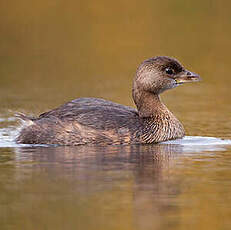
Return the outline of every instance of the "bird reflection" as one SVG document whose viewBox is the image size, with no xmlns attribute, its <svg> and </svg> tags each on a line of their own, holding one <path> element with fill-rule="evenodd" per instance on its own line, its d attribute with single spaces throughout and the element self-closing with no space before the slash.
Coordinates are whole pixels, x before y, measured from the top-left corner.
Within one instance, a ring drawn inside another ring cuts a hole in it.
<svg viewBox="0 0 231 230">
<path fill-rule="evenodd" d="M 52 170 L 56 172 L 60 170 L 65 174 L 65 170 L 73 172 L 73 177 L 80 177 L 86 173 L 89 175 L 91 171 L 96 173 L 98 172 L 117 171 L 122 173 L 123 171 L 130 172 L 138 183 L 153 180 L 159 180 L 163 179 L 163 173 L 174 165 L 178 157 L 182 155 L 183 149 L 181 145 L 161 144 L 157 144 L 155 145 L 138 145 L 116 146 L 107 146 L 103 147 L 91 146 L 65 147 L 37 147 L 19 148 L 15 149 L 16 155 L 16 160 L 19 162 L 32 162 L 31 167 L 34 168 L 42 168 L 51 172 L 52 174 Z"/>
<path fill-rule="evenodd" d="M 150 172 L 150 170 L 155 170 L 152 172 L 159 173 L 164 168 L 169 167 L 169 165 L 173 163 L 175 158 L 179 156 L 183 151 L 182 146 L 169 144 L 157 144 L 153 145 L 136 145 L 114 146 L 109 146 L 101 147 L 96 146 L 54 147 L 26 147 L 16 149 L 16 157 L 17 161 L 26 161 L 37 162 L 35 164 L 46 163 L 51 165 L 57 163 L 61 164 L 66 167 L 74 169 L 83 166 L 88 169 L 97 166 L 101 167 L 101 169 L 106 170 L 126 169 L 127 167 L 132 170 L 139 171 L 143 173 Z"/>
<path fill-rule="evenodd" d="M 135 216 L 135 224 L 141 228 L 149 229 L 149 225 L 153 227 L 153 220 L 157 226 L 160 221 L 152 218 L 160 218 L 165 214 L 177 210 L 171 199 L 177 196 L 180 192 L 180 183 L 172 173 L 179 158 L 183 156 L 183 149 L 181 145 L 161 144 L 154 145 L 144 145 L 110 146 L 101 147 L 91 146 L 65 147 L 40 147 L 20 148 L 16 149 L 16 158 L 18 162 L 22 162 L 19 167 L 28 167 L 28 163 L 31 162 L 30 170 L 37 173 L 31 173 L 31 179 L 35 181 L 39 178 L 41 184 L 41 178 L 48 177 L 61 181 L 59 189 L 64 190 L 70 189 L 69 193 L 77 193 L 80 200 L 82 196 L 91 196 L 94 194 L 103 194 L 103 197 L 111 196 L 114 202 L 121 202 L 117 194 L 118 191 L 127 191 L 127 195 L 131 201 L 130 205 Z M 72 182 L 67 186 L 63 188 L 62 184 L 66 184 L 68 180 Z M 114 191 L 113 196 L 110 194 Z M 102 195 L 100 195 L 100 199 L 102 199 Z M 52 185 L 57 187 L 57 184 Z"/>
</svg>

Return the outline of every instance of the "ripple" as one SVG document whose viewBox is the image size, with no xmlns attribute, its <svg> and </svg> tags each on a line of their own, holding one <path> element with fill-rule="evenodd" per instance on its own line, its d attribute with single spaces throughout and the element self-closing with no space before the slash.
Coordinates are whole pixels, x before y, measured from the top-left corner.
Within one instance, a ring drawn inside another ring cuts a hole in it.
<svg viewBox="0 0 231 230">
<path fill-rule="evenodd" d="M 160 143 L 163 144 L 178 145 L 192 148 L 193 147 L 209 148 L 212 150 L 215 150 L 215 148 L 211 148 L 217 146 L 231 145 L 231 140 L 227 140 L 219 138 L 213 137 L 192 136 L 187 136 L 182 139 L 173 140 Z M 1 128 L 0 131 L 0 148 L 10 147 L 14 148 L 15 147 L 29 147 L 34 146 L 34 147 L 38 146 L 42 146 L 46 147 L 50 145 L 41 145 L 21 144 L 16 144 L 15 140 L 21 128 L 17 128 L 12 126 L 13 127 Z"/>
<path fill-rule="evenodd" d="M 210 137 L 194 136 L 186 136 L 182 139 L 180 139 L 163 142 L 162 144 L 168 144 L 185 145 L 195 146 L 208 145 L 208 146 L 215 145 L 231 145 L 231 140 L 227 140 L 219 138 L 214 137 Z"/>
<path fill-rule="evenodd" d="M 18 144 L 16 143 L 15 140 L 19 132 L 19 129 L 18 129 L 14 127 L 9 127 L 11 128 L 7 127 L 9 128 L 4 128 L 0 129 L 0 148 L 13 147 L 24 147 L 29 145 L 25 145 L 23 144 L 24 145 Z"/>
</svg>

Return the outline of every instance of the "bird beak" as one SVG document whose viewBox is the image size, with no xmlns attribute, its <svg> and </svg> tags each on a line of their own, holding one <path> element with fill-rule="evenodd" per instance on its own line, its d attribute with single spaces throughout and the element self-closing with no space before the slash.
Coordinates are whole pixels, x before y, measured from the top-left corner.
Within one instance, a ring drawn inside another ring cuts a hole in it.
<svg viewBox="0 0 231 230">
<path fill-rule="evenodd" d="M 176 77 L 175 80 L 177 84 L 189 83 L 193 82 L 197 82 L 201 80 L 200 76 L 198 74 L 185 70 L 181 75 Z"/>
</svg>

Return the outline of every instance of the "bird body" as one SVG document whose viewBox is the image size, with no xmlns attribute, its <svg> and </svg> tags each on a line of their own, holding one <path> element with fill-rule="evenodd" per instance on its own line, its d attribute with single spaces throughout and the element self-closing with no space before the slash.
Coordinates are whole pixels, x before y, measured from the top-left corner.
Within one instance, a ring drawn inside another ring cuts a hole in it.
<svg viewBox="0 0 231 230">
<path fill-rule="evenodd" d="M 186 76 L 192 81 L 198 80 L 199 76 L 183 69 L 183 67 L 174 59 L 166 57 L 156 57 L 143 62 L 137 71 L 133 86 L 133 98 L 138 110 L 133 108 L 102 99 L 96 98 L 82 98 L 76 99 L 48 112 L 43 113 L 39 117 L 35 118 L 28 117 L 24 115 L 20 115 L 21 119 L 25 120 L 29 123 L 21 131 L 16 141 L 19 143 L 34 144 L 48 144 L 67 145 L 96 144 L 102 145 L 111 144 L 138 144 L 156 143 L 172 139 L 182 138 L 185 134 L 183 126 L 179 121 L 167 108 L 160 100 L 159 94 L 167 89 L 175 87 L 181 83 L 176 80 L 187 81 Z M 180 77 L 173 77 L 164 71 L 168 68 L 172 68 L 176 75 L 181 73 Z"/>
</svg>

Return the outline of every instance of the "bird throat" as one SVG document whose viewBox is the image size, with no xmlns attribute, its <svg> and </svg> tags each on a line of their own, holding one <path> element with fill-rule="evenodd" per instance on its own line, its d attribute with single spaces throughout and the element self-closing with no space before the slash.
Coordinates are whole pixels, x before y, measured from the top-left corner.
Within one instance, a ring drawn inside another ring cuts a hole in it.
<svg viewBox="0 0 231 230">
<path fill-rule="evenodd" d="M 141 136 L 142 142 L 146 143 L 159 142 L 172 139 L 182 138 L 185 134 L 183 126 L 180 122 L 169 110 L 161 101 L 160 96 L 147 92 L 141 92 L 143 93 L 140 98 L 141 100 L 136 103 L 138 110 L 140 118 L 142 118 L 145 128 L 145 132 Z"/>
</svg>

